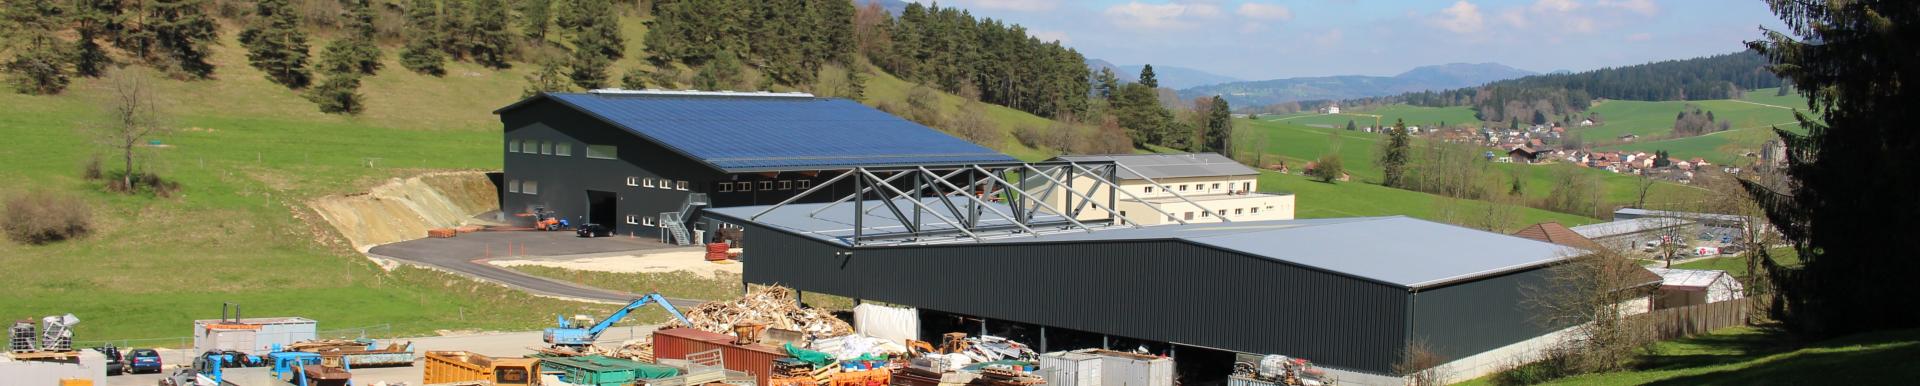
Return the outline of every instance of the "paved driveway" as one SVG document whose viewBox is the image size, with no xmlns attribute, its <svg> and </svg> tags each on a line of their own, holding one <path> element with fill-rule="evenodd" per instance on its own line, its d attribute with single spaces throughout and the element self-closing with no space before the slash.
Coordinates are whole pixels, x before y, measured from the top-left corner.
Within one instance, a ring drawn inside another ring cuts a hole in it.
<svg viewBox="0 0 1920 386">
<path fill-rule="evenodd" d="M 496 283 L 537 295 L 597 302 L 624 304 L 641 295 L 622 291 L 598 288 L 526 274 L 485 263 L 487 259 L 530 257 L 587 257 L 634 254 L 640 251 L 670 248 L 691 248 L 665 244 L 649 238 L 614 237 L 596 238 L 579 238 L 569 231 L 548 232 L 536 231 L 485 231 L 458 235 L 452 238 L 427 238 L 375 246 L 368 251 L 370 256 L 443 270 L 484 281 Z M 703 302 L 697 300 L 668 298 L 677 308 L 688 309 Z"/>
</svg>

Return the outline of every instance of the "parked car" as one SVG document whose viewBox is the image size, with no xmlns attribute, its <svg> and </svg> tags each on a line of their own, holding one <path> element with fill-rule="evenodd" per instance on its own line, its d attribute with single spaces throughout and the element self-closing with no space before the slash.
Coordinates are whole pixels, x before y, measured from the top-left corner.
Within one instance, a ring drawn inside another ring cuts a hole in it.
<svg viewBox="0 0 1920 386">
<path fill-rule="evenodd" d="M 126 355 L 131 359 L 128 363 L 128 373 L 157 373 L 162 372 L 163 368 L 162 360 L 158 352 L 152 349 L 133 349 Z"/>
<path fill-rule="evenodd" d="M 107 360 L 106 367 L 106 373 L 110 376 L 124 374 L 126 364 L 123 360 L 122 352 L 117 348 L 111 345 L 93 348 L 105 356 Z"/>
<path fill-rule="evenodd" d="M 576 232 L 579 237 L 584 237 L 588 238 L 597 237 L 605 237 L 612 236 L 612 229 L 596 223 L 586 223 L 588 224 L 583 224 L 577 228 Z"/>
</svg>

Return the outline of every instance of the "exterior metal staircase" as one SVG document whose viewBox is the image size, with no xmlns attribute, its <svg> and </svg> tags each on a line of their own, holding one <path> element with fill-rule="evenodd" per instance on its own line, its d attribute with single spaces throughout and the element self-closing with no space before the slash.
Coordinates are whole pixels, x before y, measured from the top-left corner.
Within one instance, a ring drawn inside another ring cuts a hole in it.
<svg viewBox="0 0 1920 386">
<path fill-rule="evenodd" d="M 691 216 L 694 210 L 709 205 L 708 196 L 703 193 L 690 193 L 678 212 L 662 212 L 658 218 L 658 226 L 663 230 L 662 241 L 671 243 L 675 245 L 693 245 L 699 241 L 693 239 L 685 223 Z"/>
</svg>

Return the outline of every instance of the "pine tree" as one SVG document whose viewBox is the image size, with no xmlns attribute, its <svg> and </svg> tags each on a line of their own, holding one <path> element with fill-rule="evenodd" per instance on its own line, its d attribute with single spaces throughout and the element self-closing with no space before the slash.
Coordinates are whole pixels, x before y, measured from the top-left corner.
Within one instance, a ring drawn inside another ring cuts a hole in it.
<svg viewBox="0 0 1920 386">
<path fill-rule="evenodd" d="M 1157 77 L 1151 65 L 1149 64 L 1143 66 L 1139 76 L 1139 83 L 1151 88 L 1158 88 L 1159 84 L 1157 80 Z"/>
<path fill-rule="evenodd" d="M 1098 97 L 1111 101 L 1117 91 L 1119 84 L 1117 77 L 1111 68 L 1107 67 L 1103 67 L 1096 79 L 1098 83 Z"/>
<path fill-rule="evenodd" d="M 507 11 L 501 0 L 477 0 L 473 2 L 474 14 L 472 21 L 468 26 L 467 36 L 472 37 L 467 50 L 479 64 L 498 69 L 510 68 L 507 56 L 512 44 L 511 33 L 508 29 Z"/>
<path fill-rule="evenodd" d="M 76 0 L 72 12 L 78 37 L 73 51 L 75 72 L 83 77 L 98 77 L 104 74 L 106 66 L 111 65 L 113 61 L 99 41 L 103 39 L 111 39 L 113 34 L 120 30 L 119 20 L 121 11 L 119 0 Z"/>
<path fill-rule="evenodd" d="M 864 101 L 867 77 L 862 71 L 852 70 L 847 71 L 847 72 L 848 98 L 857 101 Z"/>
<path fill-rule="evenodd" d="M 68 51 L 55 34 L 65 22 L 62 7 L 51 0 L 8 0 L 0 9 L 0 28 L 5 28 L 0 36 L 5 38 L 1 51 L 15 51 L 14 57 L 4 63 L 3 67 L 16 91 L 25 94 L 36 94 L 47 95 L 61 93 L 70 82 L 67 67 Z"/>
<path fill-rule="evenodd" d="M 1407 129 L 1403 120 L 1397 118 L 1394 125 L 1387 133 L 1387 141 L 1383 141 L 1377 164 L 1383 169 L 1383 176 L 1382 185 L 1405 188 L 1407 166 L 1411 159 L 1411 134 Z"/>
<path fill-rule="evenodd" d="M 607 84 L 607 68 L 616 60 L 623 57 L 623 41 L 617 19 L 608 0 L 576 0 L 574 4 L 561 13 L 559 25 L 572 36 L 574 48 L 569 63 L 569 77 L 576 86 L 585 89 L 604 88 Z"/>
<path fill-rule="evenodd" d="M 628 70 L 621 76 L 620 85 L 621 89 L 636 90 L 646 89 L 649 88 L 647 84 L 651 76 L 650 72 L 644 69 L 636 67 Z"/>
<path fill-rule="evenodd" d="M 367 75 L 373 75 L 383 67 L 382 58 L 383 52 L 376 41 L 376 30 L 373 24 L 373 15 L 369 0 L 346 0 L 349 14 L 347 20 L 348 34 L 343 54 L 352 63 L 355 71 Z"/>
<path fill-rule="evenodd" d="M 321 56 L 319 66 L 325 78 L 323 82 L 308 91 L 306 97 L 317 104 L 322 112 L 333 114 L 357 114 L 364 110 L 363 97 L 358 91 L 362 74 L 359 70 L 361 57 L 351 37 L 333 41 L 324 48 Z"/>
<path fill-rule="evenodd" d="M 567 76 L 577 88 L 589 90 L 604 88 L 607 84 L 607 69 L 612 62 L 590 47 L 579 47 L 571 51 Z"/>
<path fill-rule="evenodd" d="M 1223 98 L 1215 96 L 1208 112 L 1206 136 L 1207 141 L 1206 150 L 1228 155 L 1232 148 L 1231 139 L 1233 126 L 1231 109 L 1228 102 Z"/>
<path fill-rule="evenodd" d="M 434 0 L 412 0 L 406 10 L 407 25 L 405 31 L 407 43 L 400 54 L 402 66 L 417 73 L 435 76 L 441 76 L 445 74 L 444 66 L 446 59 L 445 51 L 438 45 L 444 41 L 443 34 L 438 25 L 438 15 Z"/>
<path fill-rule="evenodd" d="M 517 9 L 520 15 L 521 28 L 523 33 L 528 39 L 538 42 L 545 41 L 549 25 L 552 20 L 552 5 L 550 0 L 519 0 Z"/>
<path fill-rule="evenodd" d="M 693 87 L 700 90 L 730 90 L 740 87 L 740 63 L 732 53 L 721 53 L 700 70 L 693 78 Z"/>
<path fill-rule="evenodd" d="M 527 75 L 527 86 L 523 92 L 523 97 L 530 97 L 545 92 L 563 92 L 569 90 L 567 75 L 563 73 L 561 53 L 549 49 L 537 55 L 534 61 L 539 66 L 535 71 Z"/>
<path fill-rule="evenodd" d="M 1345 128 L 1348 131 L 1356 131 L 1357 129 L 1357 125 L 1355 121 L 1351 120 L 1350 119 Z"/>
<path fill-rule="evenodd" d="M 679 69 L 670 64 L 658 65 L 649 75 L 650 84 L 661 89 L 674 89 L 679 87 L 679 83 L 678 79 L 682 72 Z"/>
<path fill-rule="evenodd" d="M 475 0 L 443 0 L 442 7 L 438 20 L 438 37 L 442 40 L 437 44 L 445 53 L 454 59 L 464 59 L 468 57 L 473 38 L 471 25 L 474 21 L 473 9 Z"/>
<path fill-rule="evenodd" d="M 287 0 L 258 0 L 256 4 L 256 13 L 260 20 L 244 29 L 239 36 L 240 41 L 247 49 L 250 66 L 265 72 L 269 80 L 287 87 L 297 89 L 306 87 L 311 81 L 311 76 L 307 68 L 308 46 L 304 30 L 300 25 L 300 19 Z"/>
<path fill-rule="evenodd" d="M 189 76 L 204 79 L 212 75 L 216 68 L 206 60 L 210 54 L 208 46 L 218 40 L 218 31 L 212 17 L 205 12 L 204 0 L 150 0 L 146 6 L 148 12 L 140 29 L 141 34 L 136 37 L 136 52 L 159 54 L 164 61 Z"/>
</svg>

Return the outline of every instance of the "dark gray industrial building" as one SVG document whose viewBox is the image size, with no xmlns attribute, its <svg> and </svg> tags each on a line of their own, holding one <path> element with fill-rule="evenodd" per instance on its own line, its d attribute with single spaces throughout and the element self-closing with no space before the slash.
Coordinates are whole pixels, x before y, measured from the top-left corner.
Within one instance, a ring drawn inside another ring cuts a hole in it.
<svg viewBox="0 0 1920 386">
<path fill-rule="evenodd" d="M 826 203 L 778 206 L 714 209 L 711 217 L 745 227 L 745 282 L 784 285 L 800 290 L 910 306 L 991 320 L 1045 326 L 1040 341 L 1066 342 L 1051 331 L 1062 329 L 1146 342 L 1166 342 L 1181 350 L 1290 355 L 1343 371 L 1387 376 L 1409 342 L 1424 341 L 1443 358 L 1458 359 L 1538 337 L 1554 330 L 1535 323 L 1523 305 L 1523 288 L 1545 283 L 1548 267 L 1576 252 L 1558 245 L 1404 217 L 1380 217 L 1246 222 L 984 234 L 977 239 L 955 235 L 927 237 L 895 245 L 850 244 L 854 210 L 850 204 L 811 215 Z M 886 211 L 869 211 L 864 224 L 893 224 Z"/>
<path fill-rule="evenodd" d="M 764 93 L 599 90 L 585 93 L 544 93 L 496 110 L 503 124 L 504 166 L 501 209 L 506 213 L 526 213 L 542 207 L 576 223 L 599 223 L 624 234 L 654 235 L 667 223 L 692 225 L 694 229 L 712 229 L 712 225 L 698 222 L 698 208 L 773 204 L 786 199 L 851 167 L 1003 162 L 1013 160 L 1008 156 L 851 101 L 793 93 Z"/>
</svg>

